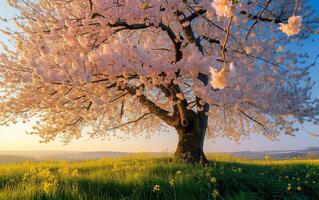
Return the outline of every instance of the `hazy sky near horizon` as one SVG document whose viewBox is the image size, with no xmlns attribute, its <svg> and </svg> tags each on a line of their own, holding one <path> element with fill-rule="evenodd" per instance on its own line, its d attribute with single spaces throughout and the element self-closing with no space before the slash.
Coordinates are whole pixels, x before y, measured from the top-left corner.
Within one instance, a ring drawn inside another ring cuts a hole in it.
<svg viewBox="0 0 319 200">
<path fill-rule="evenodd" d="M 129 152 L 154 151 L 161 151 L 165 150 L 174 151 L 176 147 L 178 140 L 176 133 L 173 130 L 168 133 L 153 136 L 150 140 L 143 137 L 133 138 L 125 141 L 117 139 L 107 140 L 83 138 L 77 141 L 74 141 L 67 145 L 64 145 L 58 141 L 45 144 L 39 143 L 40 138 L 35 135 L 29 135 L 25 133 L 27 130 L 31 130 L 32 123 L 26 124 L 18 123 L 18 124 L 7 127 L 0 126 L 0 150 L 16 150 L 20 151 L 35 150 L 59 150 L 82 151 L 125 151 Z M 253 135 L 248 139 L 243 140 L 238 144 L 223 138 L 218 138 L 214 141 L 208 139 L 205 144 L 205 151 L 210 152 L 214 151 L 218 152 L 241 151 L 277 150 L 296 149 L 301 149 L 313 146 L 319 147 L 319 138 L 315 138 L 310 136 L 302 129 L 296 137 L 284 136 L 285 135 L 280 136 L 279 141 L 268 141 L 263 136 Z M 315 37 L 313 41 L 306 41 L 303 50 L 307 49 L 311 56 L 310 63 L 314 61 L 315 54 L 319 54 L 319 37 Z M 5 17 L 12 16 L 14 12 L 11 8 L 9 8 L 5 0 L 0 0 L 0 17 Z M 315 97 L 319 97 L 319 62 L 313 70 L 311 74 L 314 80 L 318 82 L 314 87 L 313 94 Z M 306 128 L 314 132 L 319 133 L 319 128 L 311 125 L 306 125 Z M 319 0 L 313 0 L 313 5 L 317 8 L 317 12 L 319 12 Z M 4 41 L 4 37 L 0 34 L 0 40 Z M 0 27 L 3 27 L 4 23 L 0 22 Z M 293 46 L 292 48 L 298 49 Z M 298 50 L 301 50 L 299 46 Z"/>
</svg>

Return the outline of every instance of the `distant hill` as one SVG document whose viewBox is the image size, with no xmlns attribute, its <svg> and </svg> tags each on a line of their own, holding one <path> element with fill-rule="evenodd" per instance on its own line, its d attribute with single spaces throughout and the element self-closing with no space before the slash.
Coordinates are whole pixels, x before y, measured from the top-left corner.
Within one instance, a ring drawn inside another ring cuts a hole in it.
<svg viewBox="0 0 319 200">
<path fill-rule="evenodd" d="M 100 159 L 106 157 L 111 158 L 116 157 L 120 157 L 130 155 L 130 153 L 120 152 L 108 152 L 105 151 L 101 152 L 49 152 L 45 154 L 39 155 L 38 154 L 38 159 L 43 160 L 63 160 L 74 161 L 89 160 L 93 160 Z"/>
<path fill-rule="evenodd" d="M 4 157 L 2 158 L 4 159 L 0 159 L 0 163 L 10 163 L 11 160 L 14 161 L 16 160 L 21 162 L 22 161 L 32 160 L 33 161 L 56 160 L 78 161 L 85 160 L 92 160 L 99 159 L 105 157 L 119 157 L 127 155 L 131 154 L 130 153 L 120 152 L 86 152 L 64 151 L 0 151 L 0 158 Z"/>
<path fill-rule="evenodd" d="M 25 161 L 36 161 L 55 160 L 78 161 L 89 160 L 93 160 L 100 159 L 106 157 L 110 158 L 117 157 L 132 155 L 134 153 L 120 152 L 111 152 L 107 151 L 93 152 L 87 152 L 65 151 L 0 151 L 0 163 L 17 163 Z M 272 160 L 295 159 L 319 159 L 319 147 L 312 147 L 302 150 L 271 151 L 264 151 L 256 152 L 248 151 L 228 153 L 236 157 L 244 158 L 249 159 L 264 159 L 267 154 Z M 164 154 L 159 152 L 157 153 L 148 153 L 155 156 L 158 155 L 162 155 Z M 172 154 L 166 153 L 168 155 Z"/>
<path fill-rule="evenodd" d="M 26 156 L 9 155 L 0 155 L 0 163 L 4 164 L 5 163 L 20 163 L 26 161 L 38 161 L 35 158 Z"/>
<path fill-rule="evenodd" d="M 312 147 L 302 150 L 295 150 L 275 151 L 270 151 L 252 152 L 248 151 L 242 152 L 237 152 L 229 153 L 232 155 L 238 157 L 250 159 L 264 159 L 266 155 L 267 156 L 271 156 L 269 157 L 274 160 L 294 159 L 319 159 L 319 148 L 317 147 Z"/>
</svg>

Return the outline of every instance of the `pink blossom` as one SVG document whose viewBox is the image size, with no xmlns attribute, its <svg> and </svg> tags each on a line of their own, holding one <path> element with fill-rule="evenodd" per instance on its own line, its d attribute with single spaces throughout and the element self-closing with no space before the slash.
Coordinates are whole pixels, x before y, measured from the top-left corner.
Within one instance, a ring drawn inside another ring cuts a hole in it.
<svg viewBox="0 0 319 200">
<path fill-rule="evenodd" d="M 229 77 L 229 70 L 225 68 L 223 68 L 219 71 L 213 68 L 210 68 L 211 78 L 211 82 L 210 82 L 213 88 L 218 89 L 223 89 L 227 86 Z"/>
<path fill-rule="evenodd" d="M 214 9 L 215 9 L 217 16 L 222 17 L 227 17 L 231 16 L 232 2 L 233 1 L 227 0 L 213 0 L 213 2 L 211 4 Z"/>
<path fill-rule="evenodd" d="M 279 30 L 281 30 L 281 31 L 289 36 L 296 35 L 301 31 L 302 25 L 302 17 L 300 16 L 291 16 L 288 20 L 288 24 L 286 24 L 280 23 L 279 26 L 280 24 Z"/>
</svg>

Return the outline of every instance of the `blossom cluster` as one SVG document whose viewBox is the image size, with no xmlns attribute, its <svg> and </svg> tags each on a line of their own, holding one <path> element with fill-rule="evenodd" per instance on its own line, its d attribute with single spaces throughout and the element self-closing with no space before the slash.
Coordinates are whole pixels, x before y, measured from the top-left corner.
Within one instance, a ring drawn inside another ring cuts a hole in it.
<svg viewBox="0 0 319 200">
<path fill-rule="evenodd" d="M 313 84 L 306 70 L 301 70 L 296 66 L 302 63 L 303 55 L 284 51 L 284 46 L 290 43 L 289 37 L 281 37 L 275 19 L 264 17 L 280 14 L 282 7 L 288 16 L 291 11 L 286 1 L 277 1 L 267 9 L 261 9 L 263 2 L 253 1 L 249 4 L 244 1 L 218 0 L 187 1 L 183 0 L 169 0 L 165 1 L 153 0 L 120 0 L 116 1 L 102 0 L 54 1 L 44 0 L 26 5 L 19 1 L 10 0 L 10 4 L 20 10 L 20 17 L 13 19 L 22 32 L 16 34 L 6 31 L 15 45 L 14 51 L 4 45 L 5 53 L 0 55 L 1 97 L 0 121 L 3 126 L 20 119 L 26 122 L 35 117 L 41 120 L 34 126 L 34 132 L 40 135 L 46 142 L 60 136 L 66 141 L 79 138 L 84 127 L 88 127 L 91 137 L 110 136 L 127 137 L 114 134 L 111 130 L 119 129 L 125 133 L 140 134 L 145 130 L 152 132 L 160 131 L 163 125 L 172 125 L 178 113 L 176 107 L 183 101 L 187 110 L 200 113 L 207 104 L 213 108 L 206 113 L 212 125 L 210 129 L 212 138 L 221 133 L 235 140 L 251 132 L 258 132 L 272 138 L 282 131 L 292 135 L 297 129 L 293 127 L 294 122 L 319 121 L 316 117 L 318 100 L 311 101 L 310 91 Z M 298 34 L 301 29 L 301 16 L 289 17 L 288 24 L 279 24 L 280 30 L 289 35 Z M 306 27 L 305 36 L 310 35 L 311 27 Z M 263 11 L 262 17 L 253 15 Z M 252 26 L 256 19 L 260 22 Z"/>
<path fill-rule="evenodd" d="M 298 34 L 301 30 L 302 26 L 302 17 L 300 16 L 291 16 L 288 20 L 288 24 L 281 23 L 279 24 L 280 26 L 279 28 L 281 31 L 289 36 Z"/>
</svg>

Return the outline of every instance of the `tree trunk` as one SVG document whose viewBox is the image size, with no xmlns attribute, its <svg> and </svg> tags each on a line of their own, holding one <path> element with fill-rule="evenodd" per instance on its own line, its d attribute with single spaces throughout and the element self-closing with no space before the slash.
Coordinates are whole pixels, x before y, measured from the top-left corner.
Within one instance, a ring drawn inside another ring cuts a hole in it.
<svg viewBox="0 0 319 200">
<path fill-rule="evenodd" d="M 207 158 L 205 156 L 203 149 L 203 143 L 205 135 L 205 134 L 202 130 L 207 130 L 202 128 L 201 127 L 200 122 L 197 116 L 196 115 L 186 120 L 188 121 L 187 126 L 180 125 L 175 127 L 177 131 L 179 138 L 179 140 L 177 148 L 175 153 L 175 157 L 178 159 L 188 163 L 197 164 L 195 163 L 207 164 L 208 162 Z"/>
</svg>

